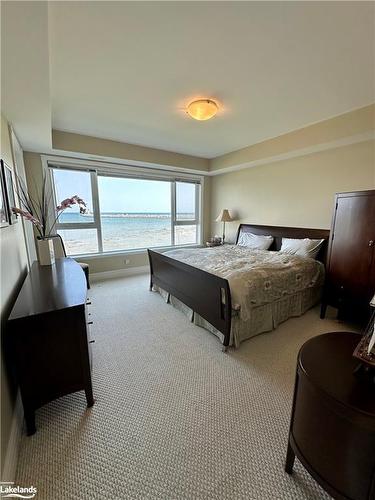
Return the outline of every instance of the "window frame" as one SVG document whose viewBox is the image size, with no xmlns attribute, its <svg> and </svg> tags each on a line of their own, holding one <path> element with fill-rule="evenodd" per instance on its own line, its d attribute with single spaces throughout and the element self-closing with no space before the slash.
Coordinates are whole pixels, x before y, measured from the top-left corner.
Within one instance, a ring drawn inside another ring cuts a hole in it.
<svg viewBox="0 0 375 500">
<path fill-rule="evenodd" d="M 196 225 L 196 241 L 201 242 L 199 232 L 199 227 L 201 218 L 200 209 L 200 192 L 202 189 L 201 184 L 199 183 L 187 180 L 183 180 L 179 178 L 175 178 L 171 184 L 172 189 L 171 190 L 171 246 L 187 246 L 185 245 L 175 245 L 175 227 L 178 226 Z M 183 182 L 193 184 L 195 185 L 195 204 L 194 219 L 177 219 L 177 207 L 176 184 L 179 182 Z M 197 243 L 192 244 L 196 245 Z"/>
<path fill-rule="evenodd" d="M 54 169 L 85 171 L 90 173 L 93 218 L 93 222 L 83 222 L 71 223 L 57 222 L 53 231 L 56 235 L 58 230 L 81 229 L 97 229 L 98 252 L 78 254 L 71 254 L 76 258 L 83 257 L 88 258 L 101 257 L 125 254 L 143 253 L 148 248 L 166 249 L 182 247 L 196 247 L 202 245 L 203 233 L 203 223 L 202 219 L 203 207 L 204 176 L 190 173 L 178 173 L 166 170 L 158 170 L 147 167 L 116 165 L 76 159 L 49 157 L 42 155 L 42 164 L 47 180 L 48 187 L 52 194 L 51 202 L 54 208 L 50 212 L 51 218 L 57 203 L 62 200 L 56 200 L 56 193 L 53 173 Z M 131 178 L 149 180 L 161 180 L 171 183 L 171 245 L 157 247 L 147 247 L 108 251 L 103 251 L 103 245 L 98 180 L 99 176 L 122 178 Z M 195 213 L 193 219 L 178 220 L 176 210 L 176 182 L 183 182 L 195 184 Z M 196 225 L 196 243 L 175 245 L 175 226 Z"/>
</svg>

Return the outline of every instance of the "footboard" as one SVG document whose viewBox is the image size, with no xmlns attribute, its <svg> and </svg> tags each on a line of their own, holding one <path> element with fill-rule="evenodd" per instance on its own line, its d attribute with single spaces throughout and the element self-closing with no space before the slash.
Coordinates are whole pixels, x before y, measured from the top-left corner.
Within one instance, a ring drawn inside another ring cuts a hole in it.
<svg viewBox="0 0 375 500">
<path fill-rule="evenodd" d="M 225 349 L 229 345 L 231 324 L 231 298 L 229 284 L 227 280 L 154 251 L 148 250 L 149 261 L 150 265 L 150 289 L 156 285 L 168 292 L 185 304 L 202 317 L 218 330 L 223 333 L 224 337 L 223 345 Z"/>
</svg>

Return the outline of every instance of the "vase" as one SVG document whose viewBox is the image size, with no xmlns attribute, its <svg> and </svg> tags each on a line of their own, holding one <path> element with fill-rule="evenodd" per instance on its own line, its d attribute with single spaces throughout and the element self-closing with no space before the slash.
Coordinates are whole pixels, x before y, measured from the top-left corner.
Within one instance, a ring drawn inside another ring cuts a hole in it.
<svg viewBox="0 0 375 500">
<path fill-rule="evenodd" d="M 43 239 L 37 239 L 38 255 L 38 260 L 40 265 L 54 265 L 55 261 L 54 247 L 52 238 L 45 238 Z"/>
</svg>

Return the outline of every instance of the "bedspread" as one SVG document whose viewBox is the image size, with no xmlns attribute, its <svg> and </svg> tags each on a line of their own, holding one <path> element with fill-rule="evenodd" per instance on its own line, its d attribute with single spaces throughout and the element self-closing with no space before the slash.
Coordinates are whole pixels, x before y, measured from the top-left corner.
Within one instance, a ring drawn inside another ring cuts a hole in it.
<svg viewBox="0 0 375 500">
<path fill-rule="evenodd" d="M 324 265 L 314 259 L 286 254 L 276 251 L 255 250 L 235 245 L 225 245 L 211 248 L 178 249 L 167 251 L 165 255 L 190 265 L 227 279 L 230 286 L 233 309 L 238 310 L 242 321 L 246 321 L 250 318 L 252 309 L 299 293 L 311 288 L 321 287 L 324 280 Z"/>
</svg>

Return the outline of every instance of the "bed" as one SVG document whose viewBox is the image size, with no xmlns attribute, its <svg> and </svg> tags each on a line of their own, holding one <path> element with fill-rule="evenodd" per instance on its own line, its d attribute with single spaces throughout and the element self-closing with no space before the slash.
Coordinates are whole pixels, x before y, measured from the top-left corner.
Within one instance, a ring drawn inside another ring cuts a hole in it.
<svg viewBox="0 0 375 500">
<path fill-rule="evenodd" d="M 324 268 L 329 230 L 240 224 L 237 234 L 235 245 L 226 245 L 210 248 L 193 248 L 176 249 L 163 253 L 153 250 L 148 250 L 150 269 L 150 289 L 158 292 L 169 302 L 189 316 L 192 321 L 217 335 L 222 342 L 224 352 L 231 345 L 238 347 L 241 342 L 261 333 L 274 329 L 282 322 L 291 317 L 300 315 L 319 302 L 324 281 Z M 289 238 L 325 239 L 316 260 L 279 253 L 282 237 Z M 258 235 L 270 235 L 275 238 L 269 250 L 252 250 L 236 245 L 241 235 L 247 232 Z"/>
</svg>

